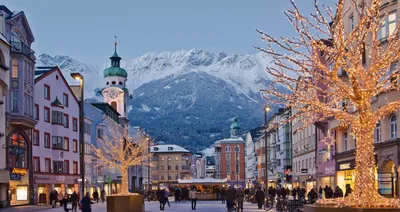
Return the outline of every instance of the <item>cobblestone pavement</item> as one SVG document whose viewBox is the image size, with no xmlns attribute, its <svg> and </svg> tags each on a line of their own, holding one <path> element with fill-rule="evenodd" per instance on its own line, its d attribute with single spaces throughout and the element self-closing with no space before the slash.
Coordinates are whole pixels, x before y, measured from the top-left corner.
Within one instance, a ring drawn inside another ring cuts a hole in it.
<svg viewBox="0 0 400 212">
<path fill-rule="evenodd" d="M 59 207 L 55 208 L 51 208 L 50 206 L 21 206 L 17 207 L 13 207 L 5 209 L 0 209 L 1 212 L 31 212 L 35 211 L 54 212 L 63 212 L 63 208 Z M 218 201 L 198 201 L 197 203 L 196 212 L 225 212 L 226 210 L 225 205 Z M 191 211 L 191 204 L 188 200 L 188 202 L 183 202 L 179 203 L 171 202 L 171 207 L 165 206 L 165 212 L 171 211 L 176 211 L 180 212 Z M 145 204 L 146 212 L 159 211 L 159 202 L 146 202 Z M 244 212 L 248 212 L 265 211 L 257 209 L 257 204 L 244 203 Z M 92 212 L 106 212 L 106 204 L 92 204 Z"/>
</svg>

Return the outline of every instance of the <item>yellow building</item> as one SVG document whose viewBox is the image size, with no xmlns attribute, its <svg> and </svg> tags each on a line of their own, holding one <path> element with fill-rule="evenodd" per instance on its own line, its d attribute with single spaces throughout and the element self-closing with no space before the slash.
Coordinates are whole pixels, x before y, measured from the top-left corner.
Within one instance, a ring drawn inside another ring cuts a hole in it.
<svg viewBox="0 0 400 212">
<path fill-rule="evenodd" d="M 151 146 L 151 152 L 153 155 L 151 163 L 151 177 L 152 175 L 151 185 L 155 188 L 158 186 L 167 186 L 171 187 L 177 185 L 178 185 L 178 179 L 186 179 L 190 178 L 191 174 L 191 153 L 186 149 L 177 145 L 164 144 L 162 145 Z"/>
</svg>

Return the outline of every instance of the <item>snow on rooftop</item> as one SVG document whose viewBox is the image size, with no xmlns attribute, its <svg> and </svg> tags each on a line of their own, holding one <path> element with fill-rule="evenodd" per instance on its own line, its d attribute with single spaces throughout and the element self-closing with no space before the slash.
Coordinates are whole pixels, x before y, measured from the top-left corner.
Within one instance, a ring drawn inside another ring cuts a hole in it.
<svg viewBox="0 0 400 212">
<path fill-rule="evenodd" d="M 154 153 L 164 153 L 175 152 L 179 152 L 190 153 L 190 151 L 180 146 L 172 144 L 164 144 L 160 145 L 156 145 L 151 147 L 151 152 Z"/>
</svg>

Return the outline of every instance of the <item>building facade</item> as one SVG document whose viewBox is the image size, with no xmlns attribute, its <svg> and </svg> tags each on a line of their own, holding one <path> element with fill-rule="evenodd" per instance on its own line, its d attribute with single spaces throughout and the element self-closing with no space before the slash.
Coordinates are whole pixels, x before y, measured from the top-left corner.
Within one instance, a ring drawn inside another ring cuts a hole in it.
<svg viewBox="0 0 400 212">
<path fill-rule="evenodd" d="M 78 140 L 79 140 L 78 126 L 79 114 L 79 106 L 78 101 L 66 81 L 60 69 L 57 67 L 50 68 L 46 67 L 38 67 L 35 71 L 35 88 L 36 92 L 34 100 L 34 119 L 38 122 L 33 130 L 32 145 L 33 155 L 32 160 L 34 199 L 34 204 L 50 204 L 49 199 L 51 190 L 57 190 L 60 195 L 71 194 L 79 189 L 79 176 L 80 161 Z"/>
<path fill-rule="evenodd" d="M 250 188 L 255 186 L 257 181 L 257 174 L 258 176 L 257 166 L 256 143 L 257 140 L 261 137 L 263 129 L 262 127 L 258 127 L 253 129 L 246 133 L 245 140 L 245 170 L 246 168 L 245 174 L 246 188 Z"/>
<path fill-rule="evenodd" d="M 235 186 L 245 187 L 245 162 L 244 164 L 245 156 L 244 152 L 245 147 L 245 143 L 243 139 L 239 136 L 241 127 L 236 117 L 231 125 L 231 132 L 230 130 L 231 137 L 222 140 L 216 141 L 214 146 L 215 150 L 214 150 L 216 161 L 216 173 L 217 179 L 226 179 L 228 184 Z"/>
<path fill-rule="evenodd" d="M 8 186 L 9 193 L 7 203 L 10 205 L 33 204 L 34 200 L 32 160 L 32 130 L 37 122 L 33 119 L 34 105 L 34 71 L 35 59 L 34 52 L 31 48 L 31 45 L 34 41 L 34 37 L 24 12 L 12 12 L 4 6 L 0 6 L 0 10 L 5 20 L 5 31 L 4 35 L 11 47 L 9 64 L 10 70 L 9 88 L 6 95 L 6 130 L 5 134 L 6 138 L 6 158 L 7 164 L 6 168 L 10 171 L 10 180 Z"/>
<path fill-rule="evenodd" d="M 0 146 L 5 146 L 7 141 L 5 136 L 6 134 L 6 101 L 7 103 L 6 95 L 10 81 L 10 66 L 9 62 L 10 60 L 10 55 L 11 45 L 7 40 L 5 36 L 6 32 L 6 24 L 5 13 L 7 13 L 0 8 L 0 127 Z M 6 149 L 1 147 L 0 152 L 0 208 L 5 208 L 8 204 L 8 188 L 10 177 L 9 171 L 6 169 L 7 165 L 6 160 Z"/>
<path fill-rule="evenodd" d="M 191 176 L 191 160 L 192 154 L 188 150 L 181 147 L 177 145 L 167 144 L 163 144 L 159 145 L 151 146 L 152 159 L 151 164 L 152 172 L 151 170 L 152 180 L 152 185 L 154 190 L 158 186 L 165 186 L 172 187 L 178 185 L 178 179 L 189 179 Z"/>
</svg>

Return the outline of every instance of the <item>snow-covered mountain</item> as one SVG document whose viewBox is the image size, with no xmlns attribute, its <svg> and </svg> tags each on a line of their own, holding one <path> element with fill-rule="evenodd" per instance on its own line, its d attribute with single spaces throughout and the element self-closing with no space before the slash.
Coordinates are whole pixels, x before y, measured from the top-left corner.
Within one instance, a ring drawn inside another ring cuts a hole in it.
<svg viewBox="0 0 400 212">
<path fill-rule="evenodd" d="M 133 96 L 130 105 L 131 110 L 128 115 L 132 124 L 141 126 L 147 129 L 151 135 L 161 140 L 181 144 L 195 150 L 208 146 L 217 139 L 228 135 L 230 122 L 234 116 L 240 117 L 244 130 L 261 125 L 262 115 L 262 107 L 265 102 L 260 98 L 259 90 L 266 87 L 269 80 L 264 68 L 272 61 L 261 53 L 246 55 L 220 53 L 215 54 L 196 49 L 173 52 L 148 53 L 140 57 L 121 61 L 121 65 L 128 73 L 127 86 Z M 111 65 L 106 57 L 104 64 L 96 65 L 86 64 L 66 56 L 57 56 L 53 57 L 46 54 L 38 56 L 37 66 L 59 66 L 70 83 L 76 83 L 69 76 L 69 72 L 81 72 L 85 77 L 85 97 L 101 99 L 97 91 L 104 87 L 103 70 Z"/>
</svg>

